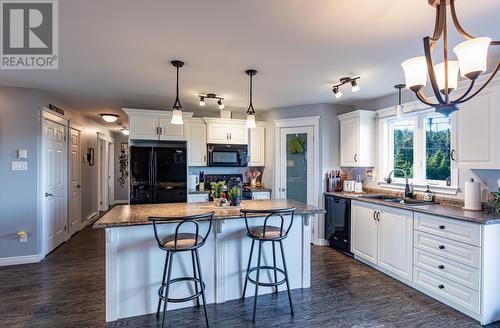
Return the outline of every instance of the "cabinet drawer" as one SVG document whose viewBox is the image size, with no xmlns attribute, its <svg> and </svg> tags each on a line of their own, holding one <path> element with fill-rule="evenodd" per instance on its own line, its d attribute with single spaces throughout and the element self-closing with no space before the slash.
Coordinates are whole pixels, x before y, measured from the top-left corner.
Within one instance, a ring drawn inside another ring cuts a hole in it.
<svg viewBox="0 0 500 328">
<path fill-rule="evenodd" d="M 480 248 L 468 244 L 462 243 L 416 230 L 414 232 L 414 244 L 416 248 L 436 254 L 457 262 L 479 269 L 481 263 Z"/>
<path fill-rule="evenodd" d="M 419 286 L 435 294 L 436 294 L 452 303 L 460 306 L 476 313 L 480 313 L 480 304 L 479 293 L 476 291 L 458 284 L 440 276 L 418 267 L 414 267 L 414 283 Z"/>
<path fill-rule="evenodd" d="M 465 286 L 474 290 L 479 291 L 480 281 L 480 271 L 476 269 L 459 263 L 431 253 L 417 249 L 414 249 L 414 264 L 419 267 Z"/>
<path fill-rule="evenodd" d="M 415 213 L 415 218 L 414 225 L 416 230 L 423 231 L 447 238 L 477 246 L 481 246 L 481 234 L 480 225 L 472 223 L 436 216 L 420 213 Z"/>
</svg>

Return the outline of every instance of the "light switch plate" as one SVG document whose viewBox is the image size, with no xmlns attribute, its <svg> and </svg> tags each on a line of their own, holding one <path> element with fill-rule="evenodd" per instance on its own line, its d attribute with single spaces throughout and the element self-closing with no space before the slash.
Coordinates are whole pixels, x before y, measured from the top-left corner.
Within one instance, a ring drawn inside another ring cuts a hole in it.
<svg viewBox="0 0 500 328">
<path fill-rule="evenodd" d="M 20 159 L 26 159 L 27 157 L 27 149 L 18 149 L 17 152 L 17 158 Z"/>
<path fill-rule="evenodd" d="M 25 161 L 12 161 L 11 165 L 12 171 L 26 171 L 27 169 L 27 162 Z"/>
</svg>

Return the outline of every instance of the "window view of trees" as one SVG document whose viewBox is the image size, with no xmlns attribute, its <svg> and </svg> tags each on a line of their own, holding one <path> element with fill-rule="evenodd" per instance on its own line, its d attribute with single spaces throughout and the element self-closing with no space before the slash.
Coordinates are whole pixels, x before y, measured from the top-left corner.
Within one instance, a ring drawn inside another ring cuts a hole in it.
<svg viewBox="0 0 500 328">
<path fill-rule="evenodd" d="M 401 126 L 397 127 L 394 127 L 394 168 L 396 168 L 404 170 L 409 178 L 413 177 L 414 149 L 414 131 L 412 126 Z M 395 177 L 404 177 L 404 175 L 400 172 L 397 171 L 393 173 Z"/>
<path fill-rule="evenodd" d="M 425 120 L 426 167 L 425 174 L 427 180 L 445 180 L 449 179 L 451 171 L 450 154 L 451 145 L 450 141 L 451 137 L 450 124 L 450 119 L 446 117 L 430 117 Z"/>
</svg>

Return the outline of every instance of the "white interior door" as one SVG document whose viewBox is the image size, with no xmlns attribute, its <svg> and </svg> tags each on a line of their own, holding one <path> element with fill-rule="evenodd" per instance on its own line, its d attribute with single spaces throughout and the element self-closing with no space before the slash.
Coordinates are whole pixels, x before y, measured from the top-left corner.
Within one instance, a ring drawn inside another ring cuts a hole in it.
<svg viewBox="0 0 500 328">
<path fill-rule="evenodd" d="M 43 172 L 43 213 L 45 248 L 45 254 L 49 253 L 67 239 L 68 208 L 67 201 L 67 150 L 65 137 L 66 133 L 66 126 L 44 119 L 42 127 L 43 131 L 43 154 L 42 160 Z"/>
<path fill-rule="evenodd" d="M 99 163 L 98 172 L 98 179 L 99 183 L 98 192 L 98 207 L 99 211 L 104 211 L 108 210 L 108 182 L 109 178 L 108 171 L 108 163 L 107 159 L 108 155 L 108 150 L 107 141 L 102 139 L 98 139 L 98 165 Z"/>
<path fill-rule="evenodd" d="M 279 189 L 277 194 L 279 198 L 283 198 L 290 199 L 314 205 L 316 201 L 312 191 L 314 189 L 313 176 L 314 169 L 313 154 L 314 150 L 313 143 L 314 130 L 313 127 L 295 127 L 291 128 L 280 128 L 280 170 Z"/>
<path fill-rule="evenodd" d="M 108 184 L 108 207 L 114 205 L 115 201 L 114 200 L 115 196 L 114 195 L 114 162 L 115 158 L 114 153 L 114 143 L 110 142 L 108 142 L 108 178 L 107 182 Z"/>
<path fill-rule="evenodd" d="M 80 131 L 74 129 L 70 129 L 69 149 L 70 185 L 69 214 L 69 234 L 72 235 L 78 231 L 79 231 L 81 224 L 81 175 L 80 152 Z"/>
</svg>

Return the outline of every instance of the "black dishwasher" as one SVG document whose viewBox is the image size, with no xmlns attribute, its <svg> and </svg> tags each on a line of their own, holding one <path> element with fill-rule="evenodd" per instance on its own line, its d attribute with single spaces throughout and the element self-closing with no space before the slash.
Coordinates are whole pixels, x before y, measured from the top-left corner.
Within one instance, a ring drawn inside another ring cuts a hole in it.
<svg viewBox="0 0 500 328">
<path fill-rule="evenodd" d="M 350 199 L 348 199 L 331 195 L 325 195 L 325 206 L 326 210 L 325 221 L 325 237 L 329 242 L 330 247 L 341 251 L 350 255 L 353 255 L 350 251 L 350 233 L 351 205 Z"/>
</svg>

